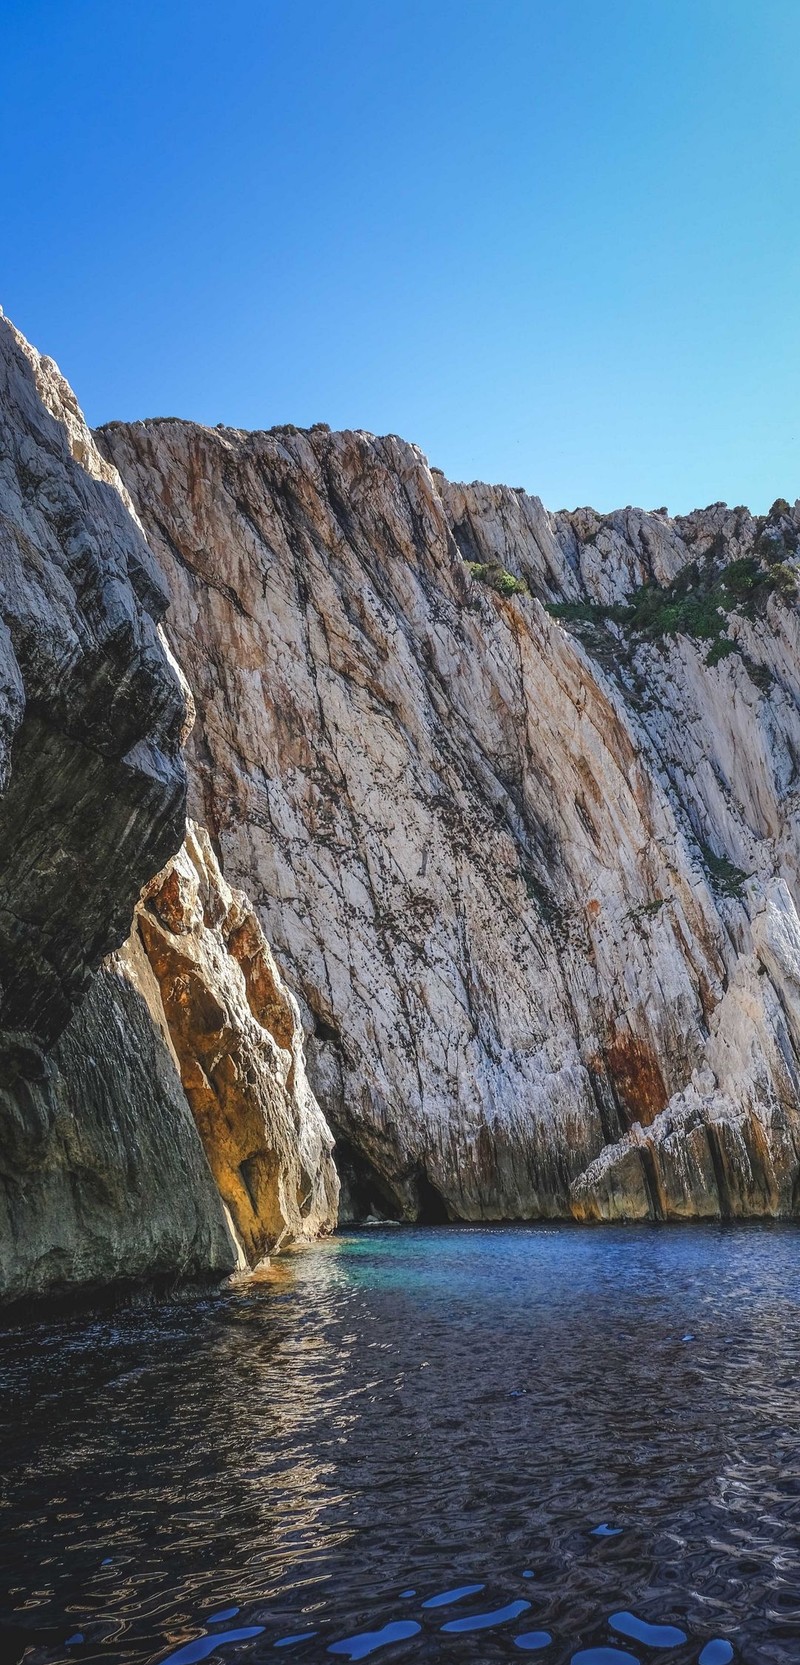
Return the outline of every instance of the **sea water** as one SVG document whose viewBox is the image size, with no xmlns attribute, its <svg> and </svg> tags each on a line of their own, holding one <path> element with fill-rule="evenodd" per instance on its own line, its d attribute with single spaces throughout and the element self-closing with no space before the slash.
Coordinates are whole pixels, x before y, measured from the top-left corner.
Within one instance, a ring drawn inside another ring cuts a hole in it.
<svg viewBox="0 0 800 1665">
<path fill-rule="evenodd" d="M 0 1659 L 131 1661 L 386 1661 L 540 1659 L 549 1665 L 729 1663 L 797 1665 L 800 1654 L 800 1233 L 790 1226 L 547 1227 L 378 1228 L 348 1233 L 279 1260 L 265 1280 L 216 1294 L 137 1297 L 98 1311 L 13 1324 L 0 1336 Z"/>
</svg>

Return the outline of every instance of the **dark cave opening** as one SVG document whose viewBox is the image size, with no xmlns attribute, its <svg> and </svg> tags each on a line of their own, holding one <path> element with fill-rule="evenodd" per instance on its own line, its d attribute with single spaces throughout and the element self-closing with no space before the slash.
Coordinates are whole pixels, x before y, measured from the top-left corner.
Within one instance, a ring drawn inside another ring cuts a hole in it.
<svg viewBox="0 0 800 1665">
<path fill-rule="evenodd" d="M 418 1208 L 417 1223 L 424 1225 L 441 1225 L 449 1223 L 452 1217 L 444 1198 L 438 1189 L 424 1172 L 420 1171 L 415 1179 L 418 1198 Z"/>
<path fill-rule="evenodd" d="M 340 1031 L 315 1012 L 313 1034 L 315 1039 L 321 1043 L 341 1047 L 342 1041 Z"/>
<path fill-rule="evenodd" d="M 396 1220 L 403 1217 L 405 1211 L 397 1195 L 366 1154 L 345 1135 L 337 1133 L 335 1139 L 334 1159 L 341 1183 L 339 1218 L 344 1223 L 361 1221 L 370 1218 Z"/>
<path fill-rule="evenodd" d="M 371 1220 L 415 1220 L 419 1224 L 431 1226 L 451 1223 L 454 1217 L 442 1193 L 421 1168 L 407 1177 L 402 1195 L 381 1173 L 368 1155 L 345 1134 L 337 1133 L 334 1157 L 341 1184 L 339 1219 L 342 1224 Z"/>
</svg>

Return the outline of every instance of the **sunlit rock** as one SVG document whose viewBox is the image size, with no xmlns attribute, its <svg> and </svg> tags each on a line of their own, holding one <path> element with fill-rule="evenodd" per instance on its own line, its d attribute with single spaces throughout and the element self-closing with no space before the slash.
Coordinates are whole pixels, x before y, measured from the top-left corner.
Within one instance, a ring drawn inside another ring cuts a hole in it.
<svg viewBox="0 0 800 1665">
<path fill-rule="evenodd" d="M 451 485 L 404 441 L 316 428 L 252 434 L 157 420 L 104 428 L 98 441 L 128 484 L 173 597 L 169 634 L 197 699 L 198 720 L 187 750 L 192 813 L 209 827 L 228 879 L 246 889 L 302 1008 L 313 1087 L 337 1135 L 348 1209 L 435 1220 L 574 1215 L 582 1219 L 780 1213 L 793 1210 L 798 1138 L 797 760 L 800 756 L 800 660 L 793 574 L 800 521 L 780 508 L 767 523 L 722 504 L 673 521 L 664 511 L 546 513 L 538 500 L 504 487 Z M 760 918 L 781 884 L 780 927 Z"/>
</svg>

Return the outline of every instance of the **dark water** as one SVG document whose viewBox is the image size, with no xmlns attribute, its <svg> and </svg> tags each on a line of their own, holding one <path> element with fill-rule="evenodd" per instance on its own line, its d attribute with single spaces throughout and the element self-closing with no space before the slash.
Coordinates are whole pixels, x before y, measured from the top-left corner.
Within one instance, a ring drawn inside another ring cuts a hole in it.
<svg viewBox="0 0 800 1665">
<path fill-rule="evenodd" d="M 790 1228 L 546 1229 L 373 1229 L 283 1259 L 267 1281 L 232 1294 L 139 1301 L 104 1313 L 15 1328 L 1 1337 L 0 1654 L 37 1660 L 154 1661 L 196 1642 L 181 1659 L 209 1657 L 209 1632 L 230 1636 L 217 1653 L 225 1661 L 440 1660 L 542 1660 L 547 1665 L 693 1663 L 713 1638 L 706 1665 L 740 1662 L 800 1662 L 800 1233 Z"/>
</svg>

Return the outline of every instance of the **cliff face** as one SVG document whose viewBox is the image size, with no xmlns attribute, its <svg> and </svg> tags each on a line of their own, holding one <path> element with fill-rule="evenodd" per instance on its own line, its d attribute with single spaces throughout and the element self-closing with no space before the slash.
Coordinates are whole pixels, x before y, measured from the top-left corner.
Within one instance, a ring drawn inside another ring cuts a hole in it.
<svg viewBox="0 0 800 1665">
<path fill-rule="evenodd" d="M 13 1086 L 0 1089 L 0 1300 L 8 1301 L 130 1279 L 228 1274 L 240 1261 L 181 1083 L 170 1044 L 153 1016 L 159 994 L 140 944 L 134 939 L 103 965 L 55 1047 L 41 1058 L 37 1075 L 18 1076 Z"/>
<path fill-rule="evenodd" d="M 795 1207 L 800 1131 L 800 933 L 797 860 L 797 768 L 800 755 L 800 646 L 792 576 L 800 519 L 778 505 L 768 525 L 720 505 L 677 521 L 660 512 L 546 514 L 538 500 L 505 488 L 451 485 L 403 441 L 320 429 L 251 434 L 163 421 L 106 427 L 98 441 L 131 490 L 174 600 L 169 633 L 197 700 L 198 720 L 187 748 L 192 813 L 207 826 L 228 880 L 247 889 L 292 986 L 301 994 L 313 1084 L 334 1125 L 351 1208 L 379 1207 L 431 1219 L 562 1215 L 607 1218 L 790 1212 Z"/>
<path fill-rule="evenodd" d="M 99 453 L 64 378 L 0 317 L 0 1299 L 151 1274 L 226 1272 L 256 1260 L 277 1241 L 329 1228 L 335 1220 L 337 1187 L 328 1132 L 305 1078 L 297 1015 L 245 899 L 226 887 L 200 830 L 186 828 L 186 778 L 181 749 L 189 724 L 187 691 L 160 631 L 169 594 L 116 472 Z"/>
<path fill-rule="evenodd" d="M 142 1273 L 229 1268 L 236 1262 L 224 1217 L 170 1054 L 153 1026 L 144 992 L 121 958 L 96 975 L 103 955 L 124 942 L 141 885 L 181 843 L 185 816 L 185 772 L 179 748 L 187 714 L 182 687 L 157 630 L 168 594 L 137 523 L 83 423 L 72 395 L 52 362 L 42 358 L 0 318 L 0 1083 L 0 1295 L 7 1297 Z"/>
<path fill-rule="evenodd" d="M 764 521 L 720 505 L 674 521 L 663 512 L 547 514 L 538 500 L 502 487 L 452 485 L 403 441 L 319 429 L 250 435 L 171 422 L 109 426 L 94 442 L 61 375 L 0 319 L 0 1298 L 153 1273 L 225 1272 L 335 1224 L 338 1187 L 326 1110 L 336 1131 L 345 1217 L 375 1210 L 431 1220 L 572 1215 L 584 1219 L 796 1213 L 800 1143 L 800 953 L 797 790 L 800 761 L 799 506 L 777 505 Z"/>
<path fill-rule="evenodd" d="M 181 842 L 185 811 L 185 774 L 180 748 L 186 713 L 183 691 L 157 631 L 169 597 L 140 529 L 83 424 L 73 396 L 51 360 L 42 358 L 0 317 L 0 606 L 2 666 L 0 670 L 0 1026 L 4 1056 L 12 1062 L 17 1031 L 47 1045 L 63 1028 L 101 957 L 126 937 L 139 888 Z"/>
</svg>

